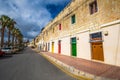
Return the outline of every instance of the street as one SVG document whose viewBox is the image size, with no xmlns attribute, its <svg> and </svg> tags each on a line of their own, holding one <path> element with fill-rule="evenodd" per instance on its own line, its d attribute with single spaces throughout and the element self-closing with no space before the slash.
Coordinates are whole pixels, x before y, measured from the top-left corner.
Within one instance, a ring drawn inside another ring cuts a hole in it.
<svg viewBox="0 0 120 80">
<path fill-rule="evenodd" d="M 19 52 L 19 54 L 8 55 L 3 57 L 0 57 L 0 80 L 76 80 L 70 76 L 66 74 L 60 70 L 55 66 L 49 62 L 44 58 L 40 55 L 38 54 L 30 48 L 28 47 L 23 50 L 24 51 Z"/>
</svg>

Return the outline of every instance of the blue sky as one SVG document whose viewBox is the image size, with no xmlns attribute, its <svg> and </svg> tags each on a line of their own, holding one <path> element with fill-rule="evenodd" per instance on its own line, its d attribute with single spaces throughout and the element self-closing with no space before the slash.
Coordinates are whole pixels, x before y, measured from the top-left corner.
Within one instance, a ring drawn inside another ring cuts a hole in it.
<svg viewBox="0 0 120 80">
<path fill-rule="evenodd" d="M 32 39 L 36 37 L 40 32 L 41 28 L 45 26 L 47 24 L 53 19 L 54 19 L 55 16 L 59 14 L 58 13 L 72 0 L 0 0 L 0 15 L 7 15 L 15 20 L 17 23 L 16 27 L 18 27 L 21 31 L 25 38 L 30 39 Z"/>
</svg>

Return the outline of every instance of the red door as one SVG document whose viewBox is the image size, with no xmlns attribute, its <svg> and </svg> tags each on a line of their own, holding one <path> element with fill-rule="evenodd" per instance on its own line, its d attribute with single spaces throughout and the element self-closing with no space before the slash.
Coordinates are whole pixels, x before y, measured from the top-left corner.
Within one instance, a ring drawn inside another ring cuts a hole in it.
<svg viewBox="0 0 120 80">
<path fill-rule="evenodd" d="M 59 40 L 58 43 L 58 52 L 60 55 L 61 51 L 61 40 Z"/>
</svg>

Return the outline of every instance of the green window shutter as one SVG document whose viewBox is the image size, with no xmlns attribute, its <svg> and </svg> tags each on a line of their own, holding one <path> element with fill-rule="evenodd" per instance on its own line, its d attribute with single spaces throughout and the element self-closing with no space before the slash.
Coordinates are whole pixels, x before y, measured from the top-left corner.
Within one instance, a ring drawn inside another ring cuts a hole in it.
<svg viewBox="0 0 120 80">
<path fill-rule="evenodd" d="M 73 25 L 76 21 L 75 16 L 74 14 L 71 18 L 71 22 Z"/>
</svg>

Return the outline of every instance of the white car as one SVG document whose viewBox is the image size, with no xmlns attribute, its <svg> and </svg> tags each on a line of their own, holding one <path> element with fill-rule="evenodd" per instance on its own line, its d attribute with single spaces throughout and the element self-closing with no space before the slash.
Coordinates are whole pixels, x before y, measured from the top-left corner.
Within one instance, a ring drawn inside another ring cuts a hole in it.
<svg viewBox="0 0 120 80">
<path fill-rule="evenodd" d="M 12 54 L 13 52 L 12 48 L 2 48 L 1 51 L 5 52 L 7 54 Z"/>
</svg>

